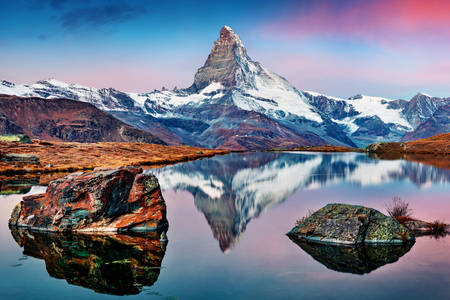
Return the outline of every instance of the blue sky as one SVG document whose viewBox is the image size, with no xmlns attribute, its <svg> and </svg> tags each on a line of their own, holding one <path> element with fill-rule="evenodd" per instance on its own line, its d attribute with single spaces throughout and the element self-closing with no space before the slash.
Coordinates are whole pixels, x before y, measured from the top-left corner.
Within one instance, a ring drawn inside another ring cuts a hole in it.
<svg viewBox="0 0 450 300">
<path fill-rule="evenodd" d="M 360 93 L 396 98 L 408 98 L 420 91 L 439 96 L 450 96 L 450 22 L 448 16 L 450 5 L 448 1 L 391 0 L 367 1 L 344 0 L 338 1 L 144 1 L 56 1 L 5 1 L 1 0 L 0 21 L 0 78 L 18 83 L 28 83 L 47 78 L 96 87 L 114 87 L 121 90 L 143 92 L 162 87 L 187 87 L 192 83 L 195 72 L 204 62 L 222 26 L 229 25 L 239 34 L 251 57 L 289 80 L 298 88 L 344 97 Z"/>
</svg>

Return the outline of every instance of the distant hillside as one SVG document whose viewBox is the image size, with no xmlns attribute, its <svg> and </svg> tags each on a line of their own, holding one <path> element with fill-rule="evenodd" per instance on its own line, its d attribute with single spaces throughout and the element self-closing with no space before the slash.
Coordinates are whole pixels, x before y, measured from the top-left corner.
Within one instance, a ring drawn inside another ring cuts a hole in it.
<svg viewBox="0 0 450 300">
<path fill-rule="evenodd" d="M 406 152 L 411 153 L 430 153 L 428 152 L 437 153 L 441 153 L 450 154 L 450 132 L 445 133 L 426 138 L 414 141 L 406 142 Z"/>
<path fill-rule="evenodd" d="M 6 95 L 0 95 L 0 134 L 13 134 L 22 133 L 28 135 L 32 138 L 54 141 L 87 142 L 140 142 L 160 144 L 166 143 L 152 134 L 128 125 L 88 103 L 65 99 L 45 99 L 34 97 L 21 97 Z"/>
<path fill-rule="evenodd" d="M 432 154 L 450 154 L 450 133 L 444 133 L 438 135 L 418 140 L 401 143 L 392 142 L 384 143 L 375 143 L 370 145 L 366 148 L 368 152 L 371 152 L 379 154 L 402 153 Z"/>
</svg>

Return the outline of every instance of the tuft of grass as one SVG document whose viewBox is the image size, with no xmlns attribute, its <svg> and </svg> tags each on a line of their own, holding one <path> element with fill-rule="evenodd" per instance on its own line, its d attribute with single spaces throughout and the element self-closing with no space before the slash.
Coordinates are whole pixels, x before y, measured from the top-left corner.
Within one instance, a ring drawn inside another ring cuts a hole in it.
<svg viewBox="0 0 450 300">
<path fill-rule="evenodd" d="M 392 199 L 392 203 L 386 205 L 386 209 L 389 215 L 394 218 L 398 219 L 399 217 L 410 218 L 411 218 L 412 214 L 412 209 L 409 208 L 409 203 L 403 200 L 399 197 L 393 197 Z"/>
<path fill-rule="evenodd" d="M 300 225 L 301 224 L 315 212 L 309 209 L 306 215 L 304 216 L 300 219 L 296 221 L 296 225 Z"/>
</svg>

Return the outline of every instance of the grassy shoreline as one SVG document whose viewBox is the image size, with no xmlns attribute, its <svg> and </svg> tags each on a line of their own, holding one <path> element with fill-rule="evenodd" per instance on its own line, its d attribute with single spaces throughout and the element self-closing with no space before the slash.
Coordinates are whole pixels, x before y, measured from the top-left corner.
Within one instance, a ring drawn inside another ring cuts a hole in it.
<svg viewBox="0 0 450 300">
<path fill-rule="evenodd" d="M 40 164 L 31 164 L 0 161 L 0 175 L 10 176 L 14 175 L 35 174 L 64 173 L 90 170 L 100 167 L 114 167 L 135 165 L 144 166 L 160 166 L 188 161 L 236 152 L 246 152 L 202 148 L 187 146 L 169 146 L 141 143 L 115 142 L 84 143 L 68 142 L 54 142 L 34 140 L 30 144 L 15 142 L 0 141 L 0 154 L 3 159 L 8 154 L 25 154 L 36 155 L 40 160 Z M 450 152 L 450 132 L 421 140 L 403 143 L 379 143 L 373 144 L 364 149 L 330 145 L 310 147 L 298 147 L 290 149 L 273 149 L 267 150 L 273 152 L 296 151 L 323 152 L 365 152 L 375 158 L 386 159 L 402 159 L 421 162 L 443 168 L 450 169 L 450 160 L 446 159 Z"/>
<path fill-rule="evenodd" d="M 112 142 L 90 143 L 56 142 L 38 141 L 34 140 L 32 144 L 25 144 L 18 142 L 0 142 L 0 152 L 2 157 L 10 153 L 36 155 L 40 160 L 40 164 L 31 164 L 0 161 L 0 175 L 42 174 L 64 172 L 70 172 L 91 170 L 100 167 L 114 167 L 135 165 L 144 166 L 165 165 L 211 157 L 217 155 L 221 155 L 230 153 L 230 151 L 183 146 L 166 146 L 153 144 L 139 143 Z"/>
</svg>

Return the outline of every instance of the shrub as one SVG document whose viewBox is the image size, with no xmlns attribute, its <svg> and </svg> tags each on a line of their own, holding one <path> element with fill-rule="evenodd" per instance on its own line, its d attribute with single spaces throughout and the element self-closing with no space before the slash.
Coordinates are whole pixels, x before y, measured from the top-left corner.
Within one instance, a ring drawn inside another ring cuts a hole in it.
<svg viewBox="0 0 450 300">
<path fill-rule="evenodd" d="M 410 218 L 412 214 L 412 210 L 409 207 L 409 203 L 403 200 L 399 197 L 393 197 L 392 199 L 392 203 L 386 205 L 386 209 L 389 215 L 394 218 L 398 219 L 400 217 L 405 217 Z"/>
</svg>

